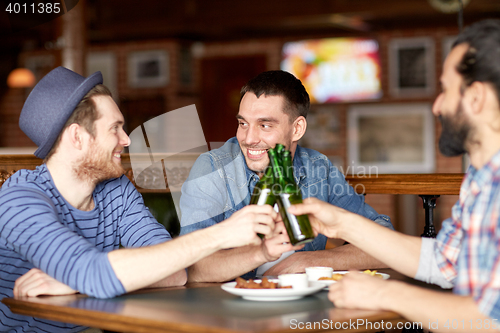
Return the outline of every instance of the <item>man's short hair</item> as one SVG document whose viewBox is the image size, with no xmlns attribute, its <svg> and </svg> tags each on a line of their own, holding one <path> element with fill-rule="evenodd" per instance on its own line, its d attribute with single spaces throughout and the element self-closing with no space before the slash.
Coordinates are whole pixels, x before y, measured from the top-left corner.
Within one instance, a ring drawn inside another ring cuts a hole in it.
<svg viewBox="0 0 500 333">
<path fill-rule="evenodd" d="M 496 92 L 498 101 L 500 101 L 500 20 L 496 19 L 491 19 L 478 22 L 465 29 L 457 38 L 453 46 L 466 43 L 470 46 L 457 66 L 457 70 L 463 78 L 464 82 L 463 90 L 464 88 L 471 85 L 474 81 L 485 82 L 492 84 Z"/>
<path fill-rule="evenodd" d="M 99 119 L 101 116 L 98 111 L 95 102 L 91 97 L 100 96 L 112 96 L 110 91 L 106 86 L 99 84 L 95 86 L 84 96 L 75 109 L 59 134 L 53 146 L 43 161 L 47 162 L 56 151 L 60 143 L 62 135 L 66 128 L 75 123 L 81 126 L 95 139 L 95 121 Z"/>
<path fill-rule="evenodd" d="M 306 117 L 310 107 L 310 102 L 309 95 L 299 79 L 290 73 L 279 70 L 272 71 L 266 71 L 249 80 L 241 90 L 240 102 L 246 92 L 253 92 L 258 98 L 263 94 L 266 96 L 282 96 L 285 101 L 284 109 L 283 112 L 287 114 L 292 122 L 298 117 L 301 116 Z"/>
</svg>

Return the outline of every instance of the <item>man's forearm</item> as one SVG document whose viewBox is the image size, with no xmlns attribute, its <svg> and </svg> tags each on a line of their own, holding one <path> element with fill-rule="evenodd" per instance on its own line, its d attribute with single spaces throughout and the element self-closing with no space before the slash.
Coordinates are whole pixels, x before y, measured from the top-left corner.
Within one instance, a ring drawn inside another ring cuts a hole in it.
<svg viewBox="0 0 500 333">
<path fill-rule="evenodd" d="M 259 255 L 261 251 L 260 246 L 251 245 L 238 248 L 225 250 L 221 250 L 197 262 L 188 268 L 188 282 L 222 282 L 231 280 L 248 272 L 267 262 Z"/>
<path fill-rule="evenodd" d="M 436 332 L 467 332 L 488 330 L 488 326 L 491 330 L 495 325 L 498 330 L 499 323 L 479 312 L 478 307 L 471 296 L 460 296 L 449 293 L 429 290 L 399 282 L 392 282 L 389 288 L 384 292 L 385 296 L 382 301 L 386 304 L 385 310 L 398 312 L 411 322 L 417 322 L 422 323 L 423 328 Z"/>
<path fill-rule="evenodd" d="M 206 228 L 177 238 L 171 241 L 164 243 L 142 248 L 131 248 L 116 250 L 109 253 L 108 258 L 115 273 L 127 292 L 145 287 L 153 284 L 183 269 L 187 266 L 191 265 L 202 258 L 221 249 L 223 240 L 218 237 L 215 229 L 211 228 Z"/>
<path fill-rule="evenodd" d="M 347 244 L 335 248 L 322 251 L 317 251 L 317 258 L 312 258 L 315 267 L 319 265 L 332 267 L 336 270 L 346 270 L 353 269 L 357 270 L 368 269 L 374 269 L 387 268 L 387 265 L 371 256 L 370 255 L 351 244 Z M 327 265 L 323 265 L 324 262 Z"/>
<path fill-rule="evenodd" d="M 348 217 L 352 220 L 344 224 L 341 237 L 367 254 L 383 263 L 385 267 L 389 267 L 411 277 L 415 276 L 418 269 L 421 243 L 421 238 L 407 235 L 397 232 L 381 226 L 361 216 L 352 214 Z"/>
<path fill-rule="evenodd" d="M 169 276 L 147 287 L 148 288 L 161 288 L 165 287 L 182 286 L 186 284 L 187 280 L 187 274 L 185 269 L 179 270 L 181 271 L 176 272 Z"/>
<path fill-rule="evenodd" d="M 331 249 L 318 251 L 303 251 L 297 252 L 272 267 L 263 274 L 275 276 L 282 274 L 293 273 L 300 273 L 305 272 L 305 267 L 320 266 L 332 267 L 335 270 L 347 270 L 352 269 L 356 270 L 373 269 L 386 268 L 387 265 L 372 257 L 349 243 L 348 244 Z"/>
</svg>

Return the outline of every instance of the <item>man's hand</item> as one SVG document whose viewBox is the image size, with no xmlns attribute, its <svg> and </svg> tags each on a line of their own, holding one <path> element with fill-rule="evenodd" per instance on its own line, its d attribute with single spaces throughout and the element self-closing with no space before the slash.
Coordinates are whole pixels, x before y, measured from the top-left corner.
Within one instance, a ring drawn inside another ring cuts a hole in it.
<svg viewBox="0 0 500 333">
<path fill-rule="evenodd" d="M 301 249 L 304 245 L 300 245 L 295 247 L 291 244 L 283 222 L 277 222 L 274 232 L 272 237 L 267 239 L 263 242 L 261 247 L 264 257 L 267 262 L 274 261 L 280 258 L 283 253 L 288 251 Z"/>
<path fill-rule="evenodd" d="M 339 234 L 342 219 L 343 220 L 348 220 L 347 215 L 351 213 L 343 209 L 322 201 L 316 198 L 310 198 L 304 199 L 303 204 L 292 205 L 289 209 L 289 212 L 295 215 L 299 215 L 308 214 L 313 229 L 316 234 L 320 233 L 330 238 L 342 238 Z"/>
<path fill-rule="evenodd" d="M 275 226 L 275 219 L 277 218 L 277 214 L 270 205 L 256 206 L 258 205 L 249 205 L 236 212 L 228 219 L 211 227 L 212 228 L 217 228 L 217 237 L 221 237 L 227 240 L 224 244 L 222 248 L 231 248 L 246 245 L 260 245 L 262 241 L 257 234 L 262 234 L 266 239 L 272 237 Z"/>
<path fill-rule="evenodd" d="M 51 277 L 37 268 L 33 268 L 25 274 L 17 279 L 13 291 L 15 297 L 29 296 L 34 297 L 40 295 L 68 295 L 78 293 L 75 290 Z"/>
<path fill-rule="evenodd" d="M 334 303 L 336 307 L 342 308 L 374 310 L 383 310 L 385 289 L 392 283 L 396 283 L 393 281 L 386 281 L 380 278 L 361 273 L 357 271 L 352 271 L 347 274 L 338 282 L 330 285 L 328 298 Z"/>
</svg>

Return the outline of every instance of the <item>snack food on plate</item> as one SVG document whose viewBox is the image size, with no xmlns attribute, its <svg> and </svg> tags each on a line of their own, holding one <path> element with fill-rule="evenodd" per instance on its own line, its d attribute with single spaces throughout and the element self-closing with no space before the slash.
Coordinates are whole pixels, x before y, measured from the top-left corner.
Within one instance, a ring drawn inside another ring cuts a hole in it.
<svg viewBox="0 0 500 333">
<path fill-rule="evenodd" d="M 236 284 L 235 288 L 246 289 L 287 289 L 292 288 L 291 286 L 287 286 L 279 287 L 277 282 L 273 282 L 264 277 L 261 281 L 260 283 L 256 282 L 252 279 L 248 280 L 248 281 L 242 278 L 239 277 L 235 279 L 236 283 Z"/>
<path fill-rule="evenodd" d="M 337 281 L 342 279 L 344 275 L 348 274 L 338 274 L 333 273 L 331 278 L 326 277 L 322 277 L 317 280 L 332 280 Z M 378 271 L 375 270 L 371 271 L 372 270 L 366 270 L 362 273 L 369 275 L 381 278 L 384 277 L 380 274 L 376 272 Z"/>
</svg>

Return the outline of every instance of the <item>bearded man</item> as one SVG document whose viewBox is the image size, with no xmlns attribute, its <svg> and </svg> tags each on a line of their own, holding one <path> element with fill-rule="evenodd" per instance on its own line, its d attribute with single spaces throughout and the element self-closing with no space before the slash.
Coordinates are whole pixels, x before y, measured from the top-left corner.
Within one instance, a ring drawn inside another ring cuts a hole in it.
<svg viewBox="0 0 500 333">
<path fill-rule="evenodd" d="M 329 297 L 338 307 L 386 310 L 400 313 L 409 321 L 423 323 L 423 328 L 434 331 L 473 332 L 487 330 L 498 331 L 500 318 L 500 20 L 485 20 L 471 26 L 460 33 L 451 51 L 445 61 L 440 79 L 442 90 L 433 105 L 433 113 L 440 118 L 443 128 L 438 147 L 444 155 L 453 156 L 468 152 L 471 162 L 461 186 L 459 199 L 452 209 L 452 217 L 444 221 L 436 239 L 415 237 L 398 233 L 378 226 L 363 217 L 313 199 L 290 209 L 293 214 L 310 213 L 316 230 L 330 237 L 339 237 L 367 252 L 390 267 L 408 276 L 449 288 L 453 287 L 453 293 L 445 293 L 424 289 L 397 281 L 384 281 L 361 274 L 351 274 L 330 287 Z M 322 221 L 327 227 L 317 222 Z"/>
<path fill-rule="evenodd" d="M 136 189 L 123 174 L 120 157 L 124 147 L 130 145 L 130 140 L 123 129 L 124 119 L 106 87 L 102 85 L 102 77 L 100 71 L 86 78 L 63 67 L 58 67 L 45 76 L 32 91 L 23 108 L 19 122 L 21 129 L 39 146 L 34 154 L 45 162 L 34 170 L 21 170 L 9 178 L 0 190 L 0 300 L 5 297 L 72 294 L 78 292 L 101 298 L 108 298 L 141 288 L 181 285 L 187 281 L 185 268 L 202 258 L 222 249 L 261 243 L 258 232 L 268 236 L 273 233 L 276 215 L 272 208 L 250 206 L 223 226 L 216 226 L 172 240 L 169 233 L 153 218 Z M 0 332 L 81 332 L 85 327 L 12 314 L 6 305 L 0 302 Z"/>
</svg>

